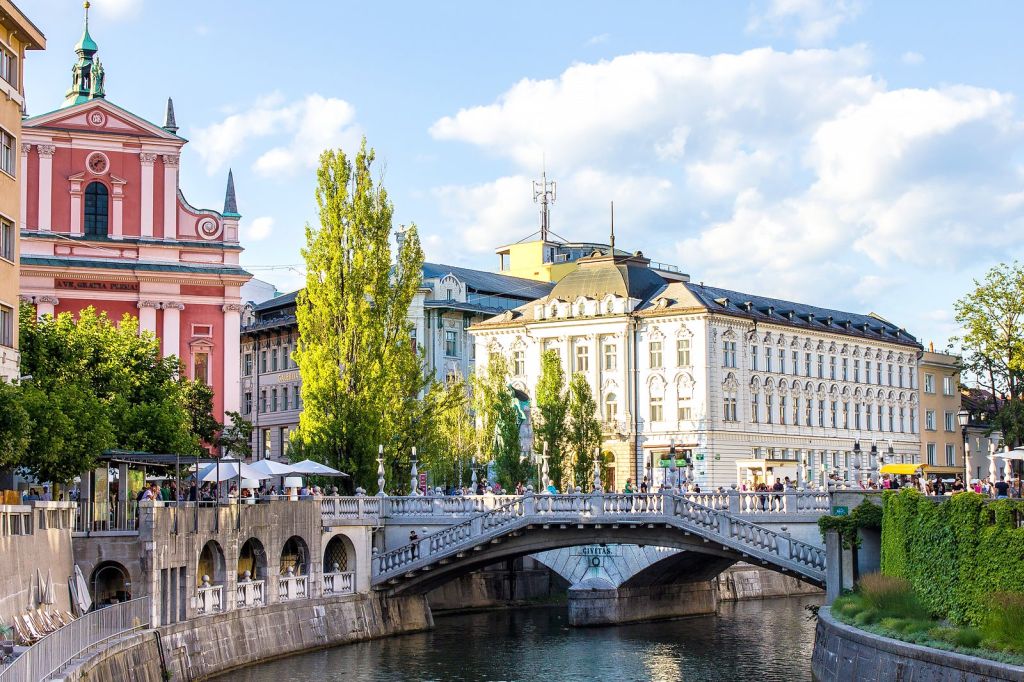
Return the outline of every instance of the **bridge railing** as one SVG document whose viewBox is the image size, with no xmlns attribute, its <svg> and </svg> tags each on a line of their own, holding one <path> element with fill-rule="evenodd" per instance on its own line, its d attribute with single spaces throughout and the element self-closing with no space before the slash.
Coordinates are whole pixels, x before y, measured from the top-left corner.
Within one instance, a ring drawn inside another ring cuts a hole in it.
<svg viewBox="0 0 1024 682">
<path fill-rule="evenodd" d="M 512 495 L 472 495 L 468 496 L 447 496 L 325 497 L 319 499 L 325 526 L 343 520 L 377 523 L 382 519 L 424 518 L 433 517 L 442 523 L 450 523 L 452 519 L 471 517 L 504 507 L 514 501 L 526 498 Z M 793 514 L 818 516 L 829 512 L 830 498 L 827 492 L 787 490 L 782 492 L 752 492 L 731 490 L 723 492 L 686 493 L 675 495 L 710 509 L 741 515 Z M 540 493 L 528 496 L 535 501 L 532 513 L 548 514 L 567 513 L 641 514 L 660 513 L 665 509 L 663 499 L 673 495 L 657 493 L 606 493 L 599 496 L 587 494 L 554 494 Z M 591 508 L 598 496 L 602 500 L 600 509 Z"/>
<path fill-rule="evenodd" d="M 375 556 L 375 577 L 388 579 L 405 571 L 432 563 L 431 559 L 442 559 L 471 549 L 488 538 L 500 535 L 503 529 L 517 524 L 563 522 L 567 519 L 625 521 L 630 519 L 667 521 L 673 519 L 685 529 L 689 527 L 707 537 L 717 538 L 734 549 L 813 576 L 824 571 L 824 551 L 792 538 L 786 533 L 773 530 L 738 516 L 728 509 L 717 509 L 694 500 L 689 496 L 660 494 L 614 494 L 526 495 L 427 535 L 411 543 Z M 750 498 L 759 505 L 760 497 L 755 494 Z M 737 498 L 734 494 L 729 496 L 734 507 Z M 796 508 L 795 496 L 790 495 L 791 503 Z M 719 499 L 711 498 L 713 504 L 721 503 Z"/>
</svg>

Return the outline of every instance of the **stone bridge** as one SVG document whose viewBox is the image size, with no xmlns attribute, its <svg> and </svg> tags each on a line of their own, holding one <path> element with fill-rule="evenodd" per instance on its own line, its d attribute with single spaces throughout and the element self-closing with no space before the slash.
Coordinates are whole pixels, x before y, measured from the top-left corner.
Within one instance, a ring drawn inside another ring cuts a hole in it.
<svg viewBox="0 0 1024 682">
<path fill-rule="evenodd" d="M 690 495 L 660 494 L 610 494 L 443 497 L 363 498 L 361 505 L 376 506 L 386 528 L 433 528 L 412 544 L 391 533 L 391 541 L 373 557 L 371 586 L 392 593 L 424 593 L 454 578 L 501 560 L 564 547 L 591 544 L 631 544 L 674 548 L 687 551 L 664 559 L 669 564 L 647 568 L 645 578 L 667 571 L 694 579 L 710 578 L 737 560 L 760 564 L 817 585 L 825 584 L 825 560 L 822 546 L 795 538 L 790 527 L 816 528 L 817 517 L 829 510 L 829 494 L 796 492 L 760 494 L 732 492 Z M 342 500 L 326 498 L 322 506 L 325 527 L 332 516 L 344 517 L 356 511 L 330 508 Z"/>
</svg>

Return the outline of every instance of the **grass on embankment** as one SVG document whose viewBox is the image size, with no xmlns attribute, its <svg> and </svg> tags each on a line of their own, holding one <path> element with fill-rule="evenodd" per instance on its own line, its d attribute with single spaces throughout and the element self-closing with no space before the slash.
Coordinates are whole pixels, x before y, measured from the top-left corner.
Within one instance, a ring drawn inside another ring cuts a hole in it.
<svg viewBox="0 0 1024 682">
<path fill-rule="evenodd" d="M 840 621 L 878 635 L 907 642 L 989 659 L 1005 663 L 1024 666 L 1024 595 L 1013 593 L 997 593 L 992 596 L 989 617 L 982 628 L 962 627 L 931 615 L 918 601 L 908 581 L 879 574 L 869 574 L 861 579 L 855 592 L 845 594 L 836 599 L 831 608 L 832 614 Z"/>
</svg>

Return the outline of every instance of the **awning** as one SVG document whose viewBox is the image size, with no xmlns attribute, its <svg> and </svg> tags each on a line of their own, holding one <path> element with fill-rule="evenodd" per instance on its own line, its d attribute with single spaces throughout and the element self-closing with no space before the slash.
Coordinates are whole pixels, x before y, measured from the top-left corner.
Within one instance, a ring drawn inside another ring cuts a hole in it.
<svg viewBox="0 0 1024 682">
<path fill-rule="evenodd" d="M 924 465 L 920 464 L 910 464 L 893 463 L 883 465 L 880 470 L 880 473 L 887 474 L 910 475 L 918 473 L 919 471 Z"/>
<path fill-rule="evenodd" d="M 948 466 L 926 465 L 923 467 L 925 474 L 964 474 L 964 468 L 956 466 Z"/>
</svg>

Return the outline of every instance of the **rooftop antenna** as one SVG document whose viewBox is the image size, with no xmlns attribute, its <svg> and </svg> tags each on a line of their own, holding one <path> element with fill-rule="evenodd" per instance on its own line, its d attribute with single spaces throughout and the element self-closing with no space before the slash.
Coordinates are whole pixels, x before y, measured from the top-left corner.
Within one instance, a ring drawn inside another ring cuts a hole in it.
<svg viewBox="0 0 1024 682">
<path fill-rule="evenodd" d="M 614 221 L 614 201 L 610 201 L 610 206 L 611 227 L 610 236 L 610 246 L 609 255 L 614 256 L 615 244 Z"/>
<path fill-rule="evenodd" d="M 547 181 L 546 176 L 546 161 L 542 163 L 542 181 L 533 181 L 533 187 L 534 201 L 541 204 L 540 216 L 541 220 L 540 237 L 542 241 L 548 241 L 549 236 L 550 218 L 550 213 L 549 204 L 556 200 L 556 181 Z"/>
</svg>

